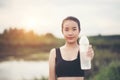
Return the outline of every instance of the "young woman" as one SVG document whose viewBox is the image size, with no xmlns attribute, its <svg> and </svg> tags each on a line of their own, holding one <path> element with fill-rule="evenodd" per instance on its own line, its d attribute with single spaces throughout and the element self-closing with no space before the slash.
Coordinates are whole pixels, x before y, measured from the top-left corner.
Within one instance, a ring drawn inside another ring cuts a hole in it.
<svg viewBox="0 0 120 80">
<path fill-rule="evenodd" d="M 70 16 L 66 18 L 65 18 L 62 23 L 62 32 L 64 36 L 66 42 L 65 45 L 64 45 L 59 48 L 53 49 L 50 51 L 49 62 L 49 80 L 84 80 L 84 69 L 83 71 L 80 67 L 80 51 L 78 41 L 79 34 L 81 30 L 80 28 L 80 24 L 79 20 L 75 17 Z M 90 45 L 87 53 L 90 58 L 92 59 L 94 55 L 94 53 L 91 45 Z"/>
</svg>

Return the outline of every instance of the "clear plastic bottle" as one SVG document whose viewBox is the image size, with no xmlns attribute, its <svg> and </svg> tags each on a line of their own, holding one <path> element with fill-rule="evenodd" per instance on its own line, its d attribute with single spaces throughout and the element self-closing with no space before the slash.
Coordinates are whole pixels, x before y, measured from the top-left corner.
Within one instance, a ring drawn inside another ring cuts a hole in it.
<svg viewBox="0 0 120 80">
<path fill-rule="evenodd" d="M 80 46 L 80 59 L 81 63 L 80 66 L 81 64 L 81 69 L 85 70 L 90 69 L 91 69 L 91 61 L 90 57 L 87 56 L 87 52 L 89 47 L 89 41 L 87 37 L 88 36 L 82 35 L 79 42 Z"/>
</svg>

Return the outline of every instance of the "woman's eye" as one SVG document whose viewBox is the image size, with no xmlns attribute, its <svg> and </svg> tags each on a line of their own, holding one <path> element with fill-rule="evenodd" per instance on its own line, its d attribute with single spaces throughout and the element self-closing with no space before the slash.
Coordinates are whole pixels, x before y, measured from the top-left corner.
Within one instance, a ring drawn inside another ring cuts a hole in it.
<svg viewBox="0 0 120 80">
<path fill-rule="evenodd" d="M 65 29 L 65 31 L 68 31 L 68 29 Z"/>
<path fill-rule="evenodd" d="M 64 30 L 67 31 L 69 30 Z"/>
<path fill-rule="evenodd" d="M 77 30 L 75 29 L 74 27 L 73 31 Z"/>
</svg>

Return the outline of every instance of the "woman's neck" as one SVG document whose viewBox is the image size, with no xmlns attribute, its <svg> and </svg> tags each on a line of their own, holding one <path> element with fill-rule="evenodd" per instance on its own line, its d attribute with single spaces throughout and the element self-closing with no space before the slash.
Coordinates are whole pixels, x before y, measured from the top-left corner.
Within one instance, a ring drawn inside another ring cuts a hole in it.
<svg viewBox="0 0 120 80">
<path fill-rule="evenodd" d="M 71 43 L 71 44 L 66 42 L 65 46 L 63 47 L 71 49 L 78 48 L 79 44 L 78 46 L 78 43 Z"/>
</svg>

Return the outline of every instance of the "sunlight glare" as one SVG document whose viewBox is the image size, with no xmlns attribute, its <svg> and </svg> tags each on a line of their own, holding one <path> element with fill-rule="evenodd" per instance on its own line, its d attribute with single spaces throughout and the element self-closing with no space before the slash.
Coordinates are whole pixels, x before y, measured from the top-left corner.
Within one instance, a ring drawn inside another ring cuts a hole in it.
<svg viewBox="0 0 120 80">
<path fill-rule="evenodd" d="M 30 30 L 34 30 L 37 26 L 37 21 L 34 19 L 29 19 L 28 21 L 27 19 L 24 26 L 25 30 L 29 31 Z"/>
</svg>

